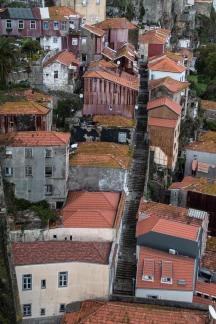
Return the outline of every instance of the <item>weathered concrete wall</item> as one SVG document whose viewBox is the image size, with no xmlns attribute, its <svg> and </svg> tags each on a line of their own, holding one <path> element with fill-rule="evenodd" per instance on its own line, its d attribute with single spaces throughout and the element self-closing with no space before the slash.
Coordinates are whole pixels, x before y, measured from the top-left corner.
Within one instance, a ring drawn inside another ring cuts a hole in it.
<svg viewBox="0 0 216 324">
<path fill-rule="evenodd" d="M 191 169 L 193 159 L 195 155 L 198 161 L 199 162 L 208 163 L 209 165 L 208 173 L 202 172 L 197 171 L 197 176 L 204 177 L 213 178 L 211 179 L 216 178 L 216 167 L 215 169 L 216 161 L 216 154 L 205 152 L 194 151 L 192 150 L 187 149 L 186 152 L 186 157 L 185 172 L 185 176 L 191 175 L 191 173 L 192 167 Z"/>
<path fill-rule="evenodd" d="M 126 190 L 126 186 L 127 170 L 121 169 L 106 168 L 86 167 L 75 167 L 70 166 L 69 172 L 68 187 L 69 191 L 83 190 L 96 191 L 121 191 Z"/>
</svg>

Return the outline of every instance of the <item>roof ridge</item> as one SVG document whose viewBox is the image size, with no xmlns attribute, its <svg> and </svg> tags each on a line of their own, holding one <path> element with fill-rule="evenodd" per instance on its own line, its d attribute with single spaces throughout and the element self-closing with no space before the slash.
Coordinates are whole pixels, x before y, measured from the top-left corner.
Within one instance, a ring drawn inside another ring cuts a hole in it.
<svg viewBox="0 0 216 324">
<path fill-rule="evenodd" d="M 107 302 L 101 301 L 97 301 L 95 302 L 102 304 L 97 306 L 99 307 L 91 313 L 85 316 L 81 319 L 79 320 L 78 318 L 78 323 L 83 324 L 81 323 L 85 323 L 85 321 L 95 314 L 102 308 L 105 306 L 106 306 Z M 86 302 L 83 302 L 81 307 L 80 312 L 81 314 L 81 310 L 83 306 L 83 304 Z"/>
<path fill-rule="evenodd" d="M 92 244 L 94 248 L 98 253 L 101 258 L 102 262 L 103 260 L 103 256 L 100 250 L 96 245 L 95 243 L 103 243 L 101 242 L 94 242 L 93 240 Z"/>
</svg>

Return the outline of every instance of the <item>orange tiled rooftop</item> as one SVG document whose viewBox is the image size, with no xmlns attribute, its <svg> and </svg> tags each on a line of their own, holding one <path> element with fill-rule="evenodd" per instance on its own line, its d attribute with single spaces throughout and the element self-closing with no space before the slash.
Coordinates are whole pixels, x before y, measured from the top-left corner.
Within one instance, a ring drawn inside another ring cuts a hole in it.
<svg viewBox="0 0 216 324">
<path fill-rule="evenodd" d="M 62 324 L 74 324 L 79 323 L 88 324 L 92 323 L 105 324 L 118 324 L 122 323 L 133 324 L 154 324 L 174 324 L 173 320 L 179 324 L 190 324 L 194 323 L 199 324 L 205 324 L 208 317 L 206 313 L 201 311 L 180 309 L 172 307 L 166 307 L 151 305 L 132 303 L 117 302 L 107 301 L 109 302 L 103 301 L 90 300 L 81 302 L 80 309 L 74 312 L 66 313 Z"/>
<path fill-rule="evenodd" d="M 186 176 L 181 182 L 177 182 L 172 184 L 169 188 L 170 189 L 185 189 L 183 190 L 198 192 L 211 195 L 216 195 L 216 180 L 209 183 L 209 182 L 207 178 L 203 178 L 188 176 Z"/>
<path fill-rule="evenodd" d="M 157 59 L 154 59 L 154 61 L 151 59 L 148 65 L 150 70 L 157 71 L 169 72 L 176 73 L 181 73 L 185 71 L 187 69 L 182 65 L 178 64 L 171 59 L 164 55 L 164 56 L 161 57 Z"/>
<path fill-rule="evenodd" d="M 202 100 L 201 101 L 201 108 L 205 110 L 216 110 L 216 101 Z"/>
<path fill-rule="evenodd" d="M 131 156 L 130 150 L 128 145 L 123 145 L 114 143 L 104 142 L 87 142 L 83 143 L 80 143 L 76 153 L 70 156 L 70 166 L 94 167 L 115 168 L 127 169 L 129 167 Z"/>
<path fill-rule="evenodd" d="M 138 27 L 125 18 L 107 18 L 107 19 L 94 25 L 95 26 L 102 29 L 106 30 L 107 29 L 135 29 Z"/>
<path fill-rule="evenodd" d="M 158 87 L 163 86 L 169 90 L 174 93 L 177 93 L 189 87 L 189 82 L 183 82 L 175 80 L 170 77 L 164 77 L 166 78 L 162 78 L 155 80 L 150 80 L 149 83 L 149 87 L 150 89 L 154 89 Z"/>
<path fill-rule="evenodd" d="M 64 6 L 50 6 L 52 7 L 48 7 L 49 12 L 50 20 L 54 21 L 56 20 L 60 21 L 64 21 L 68 20 L 65 18 L 72 15 L 78 15 L 72 8 Z"/>
<path fill-rule="evenodd" d="M 122 116 L 112 116 L 106 115 L 108 116 L 102 115 L 95 115 L 92 120 L 102 126 L 107 127 L 122 127 L 131 128 L 135 127 L 135 121 L 132 119 L 127 118 Z"/>
<path fill-rule="evenodd" d="M 198 151 L 212 153 L 216 154 L 216 132 L 211 131 L 207 131 L 209 132 L 202 133 L 199 137 L 198 141 L 196 141 L 186 146 L 186 150 L 187 149 L 195 151 Z"/>
<path fill-rule="evenodd" d="M 48 114 L 49 110 L 48 108 L 42 105 L 37 102 L 31 101 L 18 101 L 14 102 L 6 102 L 1 105 L 0 106 L 0 115 L 44 115 Z"/>
</svg>

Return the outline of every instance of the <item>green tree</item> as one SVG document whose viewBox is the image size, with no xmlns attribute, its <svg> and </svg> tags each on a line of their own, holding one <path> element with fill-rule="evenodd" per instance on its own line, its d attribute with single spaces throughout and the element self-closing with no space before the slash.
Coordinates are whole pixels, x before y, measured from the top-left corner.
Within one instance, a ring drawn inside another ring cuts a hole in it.
<svg viewBox="0 0 216 324">
<path fill-rule="evenodd" d="M 4 88 L 6 85 L 7 78 L 9 74 L 13 69 L 16 64 L 17 64 L 20 52 L 13 39 L 4 37 L 3 37 L 1 38 L 0 39 L 0 86 Z"/>
<path fill-rule="evenodd" d="M 31 38 L 26 38 L 28 39 L 24 40 L 21 46 L 21 52 L 24 54 L 31 60 L 34 54 L 38 53 L 41 49 L 40 43 L 36 40 L 32 40 Z"/>
</svg>

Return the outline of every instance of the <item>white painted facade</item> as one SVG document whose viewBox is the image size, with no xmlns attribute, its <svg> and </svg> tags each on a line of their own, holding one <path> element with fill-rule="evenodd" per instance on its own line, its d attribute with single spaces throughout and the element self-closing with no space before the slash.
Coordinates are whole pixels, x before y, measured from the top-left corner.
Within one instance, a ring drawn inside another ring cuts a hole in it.
<svg viewBox="0 0 216 324">
<path fill-rule="evenodd" d="M 56 50 L 61 51 L 62 49 L 62 38 L 57 36 L 45 36 L 40 38 L 40 44 L 42 49 L 45 50 Z"/>
<path fill-rule="evenodd" d="M 178 81 L 185 81 L 185 78 L 186 72 L 184 71 L 180 73 L 176 73 L 163 71 L 154 71 L 150 69 L 149 70 L 149 80 L 154 80 L 166 77 L 170 77 Z"/>
<path fill-rule="evenodd" d="M 191 43 L 190 39 L 179 39 L 178 46 L 178 47 L 183 48 L 190 48 L 191 44 Z"/>
<path fill-rule="evenodd" d="M 40 264 L 32 265 L 16 266 L 15 268 L 17 279 L 20 301 L 21 309 L 23 309 L 23 305 L 27 304 L 31 304 L 31 316 L 23 317 L 27 319 L 54 316 L 63 315 L 63 312 L 60 312 L 60 305 L 63 304 L 65 305 L 72 302 L 88 299 L 104 298 L 105 299 L 109 297 L 110 275 L 109 265 L 98 264 L 82 262 L 66 262 L 64 263 Z M 22 279 L 25 274 L 32 274 L 32 290 L 23 290 L 22 283 Z M 68 281 L 66 287 L 59 287 L 58 277 L 60 272 L 68 272 Z M 46 288 L 42 289 L 41 286 L 41 280 L 46 280 Z M 45 309 L 45 315 L 41 316 L 41 309 Z"/>
<path fill-rule="evenodd" d="M 47 88 L 47 89 L 56 91 L 59 90 L 67 92 L 73 93 L 75 84 L 75 81 L 73 76 L 76 71 L 77 71 L 77 67 L 74 66 L 73 69 L 69 69 L 69 67 L 58 62 L 52 62 L 54 63 L 48 65 L 43 68 L 43 83 Z"/>
<path fill-rule="evenodd" d="M 150 289 L 136 288 L 135 296 L 137 297 L 144 298 L 153 298 L 169 300 L 180 301 L 188 302 L 192 302 L 193 298 L 193 291 L 186 291 L 180 290 L 182 291 L 177 290 L 161 289 Z"/>
<path fill-rule="evenodd" d="M 158 165 L 160 165 L 164 167 L 167 167 L 168 159 L 167 155 L 166 155 L 160 147 L 157 147 L 151 146 L 151 150 L 154 151 L 154 163 Z"/>
<path fill-rule="evenodd" d="M 50 229 L 38 229 L 19 231 L 10 231 L 10 237 L 11 241 L 16 242 L 26 242 L 45 241 L 49 241 L 53 240 L 60 241 L 66 240 L 81 241 L 92 241 L 101 242 L 105 241 L 110 242 L 116 240 L 117 232 L 116 228 L 52 228 Z"/>
</svg>

